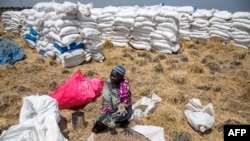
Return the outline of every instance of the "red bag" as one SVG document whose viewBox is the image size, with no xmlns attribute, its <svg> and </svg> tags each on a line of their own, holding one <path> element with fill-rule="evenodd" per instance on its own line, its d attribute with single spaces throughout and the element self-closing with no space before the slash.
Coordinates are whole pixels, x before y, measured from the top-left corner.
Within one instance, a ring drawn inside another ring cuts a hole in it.
<svg viewBox="0 0 250 141">
<path fill-rule="evenodd" d="M 79 69 L 72 77 L 63 84 L 56 88 L 56 90 L 50 94 L 49 95 L 57 100 L 59 108 L 61 109 L 70 108 L 76 108 L 84 105 L 87 104 L 93 100 L 100 95 L 103 87 L 104 81 L 96 78 L 90 79 L 85 78 L 85 77 Z"/>
</svg>

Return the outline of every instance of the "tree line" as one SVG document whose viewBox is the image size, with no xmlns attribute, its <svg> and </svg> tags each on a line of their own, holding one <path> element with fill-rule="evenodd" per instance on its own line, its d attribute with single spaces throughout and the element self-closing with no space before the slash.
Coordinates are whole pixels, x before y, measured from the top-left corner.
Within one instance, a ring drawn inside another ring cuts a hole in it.
<svg viewBox="0 0 250 141">
<path fill-rule="evenodd" d="M 27 7 L 29 6 L 25 7 L 0 7 L 0 10 L 5 11 L 13 10 L 14 11 L 19 11 L 25 9 L 30 9 L 33 7 Z"/>
</svg>

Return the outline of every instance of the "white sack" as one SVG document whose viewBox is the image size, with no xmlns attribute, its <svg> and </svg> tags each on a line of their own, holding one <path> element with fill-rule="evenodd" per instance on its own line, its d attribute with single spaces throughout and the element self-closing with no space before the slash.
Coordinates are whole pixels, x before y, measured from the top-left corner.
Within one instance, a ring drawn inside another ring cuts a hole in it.
<svg viewBox="0 0 250 141">
<path fill-rule="evenodd" d="M 133 40 L 142 41 L 146 41 L 146 42 L 150 40 L 151 40 L 150 36 L 149 36 L 145 34 L 145 36 L 136 34 L 133 34 L 132 36 L 131 34 L 129 38 Z"/>
<path fill-rule="evenodd" d="M 120 24 L 124 25 L 123 24 L 128 26 L 130 26 L 128 27 L 133 26 L 134 22 L 134 18 L 129 18 L 117 17 L 115 18 L 114 19 L 114 24 Z"/>
<path fill-rule="evenodd" d="M 37 20 L 38 19 L 43 18 L 46 13 L 43 11 L 39 12 L 36 12 L 34 16 Z"/>
<path fill-rule="evenodd" d="M 156 26 L 156 30 L 162 29 L 166 28 L 164 29 L 171 32 L 174 32 L 174 34 L 177 34 L 179 29 L 178 25 L 170 23 L 161 23 Z"/>
<path fill-rule="evenodd" d="M 209 34 L 212 38 L 213 35 L 219 35 L 217 36 L 224 38 L 222 39 L 226 38 L 224 39 L 229 39 L 229 37 L 230 37 L 228 33 L 223 32 L 219 30 L 211 30 L 210 32 L 209 30 Z"/>
<path fill-rule="evenodd" d="M 60 121 L 60 117 L 58 108 L 57 101 L 54 99 L 50 97 L 43 95 L 45 96 L 32 96 L 24 97 L 23 100 L 23 104 L 21 108 L 19 119 L 19 121 L 20 123 L 26 120 L 39 117 L 46 117 L 50 115 L 51 115 L 55 116 L 52 118 L 56 119 L 57 123 Z"/>
<path fill-rule="evenodd" d="M 189 22 L 193 21 L 193 18 L 191 14 L 182 13 L 181 12 L 179 16 L 179 20 L 180 22 L 184 21 Z"/>
<path fill-rule="evenodd" d="M 100 23 L 99 25 L 98 23 L 98 28 L 103 29 L 104 28 L 108 28 L 112 29 L 113 23 Z"/>
<path fill-rule="evenodd" d="M 155 22 L 162 23 L 166 22 L 176 24 L 176 19 L 171 18 L 167 17 L 163 17 L 159 15 L 155 15 L 157 16 L 153 16 L 155 17 L 153 18 Z"/>
<path fill-rule="evenodd" d="M 103 13 L 105 12 L 101 13 L 98 17 L 100 20 L 108 18 L 108 19 L 112 19 L 110 18 L 114 19 L 114 13 Z"/>
<path fill-rule="evenodd" d="M 57 15 L 61 14 L 72 15 L 76 15 L 77 13 L 77 9 L 78 11 L 77 6 L 77 4 L 73 3 L 74 2 L 64 1 L 64 3 L 57 6 L 57 8 L 55 10 Z"/>
<path fill-rule="evenodd" d="M 93 28 L 97 29 L 97 23 L 95 22 L 80 22 L 79 25 L 80 28 Z"/>
<path fill-rule="evenodd" d="M 61 28 L 59 35 L 59 36 L 63 36 L 73 34 L 80 34 L 80 33 L 79 29 L 80 31 L 79 27 L 75 26 L 68 26 Z"/>
<path fill-rule="evenodd" d="M 160 34 L 155 32 L 152 32 L 149 34 L 152 39 L 163 40 L 165 40 L 165 37 L 164 36 Z"/>
<path fill-rule="evenodd" d="M 143 97 L 136 102 L 136 103 L 132 105 L 132 109 L 135 111 L 140 111 L 142 112 L 138 112 L 135 114 L 134 112 L 131 118 L 132 119 L 140 119 L 145 116 L 148 116 L 150 113 L 155 107 L 157 103 L 161 101 L 161 99 L 157 94 L 153 93 L 151 98 L 145 97 Z M 139 109 L 137 107 L 141 105 L 146 105 L 147 107 L 143 112 Z"/>
<path fill-rule="evenodd" d="M 217 28 L 217 29 L 229 31 L 229 30 L 232 28 L 223 24 L 213 24 L 208 28 L 212 29 L 210 28 Z"/>
<path fill-rule="evenodd" d="M 202 9 L 198 9 L 191 15 L 195 18 L 202 18 L 207 19 L 211 17 L 212 17 L 212 12 L 210 10 Z"/>
<path fill-rule="evenodd" d="M 75 50 L 70 50 L 66 52 L 65 52 L 62 54 L 58 53 L 56 54 L 57 56 L 56 60 L 58 61 L 66 67 L 73 67 L 78 65 L 84 62 L 86 59 L 87 52 L 82 49 L 73 49 Z M 91 57 L 91 54 L 88 55 Z"/>
<path fill-rule="evenodd" d="M 180 22 L 179 24 L 179 28 L 183 30 L 190 30 L 191 24 L 188 22 Z"/>
<path fill-rule="evenodd" d="M 152 27 L 156 26 L 154 25 L 156 24 L 150 21 L 146 21 L 138 22 L 139 21 L 135 22 L 133 26 L 137 28 L 138 27 L 148 26 Z"/>
<path fill-rule="evenodd" d="M 86 49 L 87 52 L 91 53 L 91 58 L 96 61 L 101 62 L 103 62 L 105 58 L 105 55 L 103 51 L 101 50 L 90 49 Z"/>
<path fill-rule="evenodd" d="M 215 11 L 217 12 L 213 13 L 213 16 L 216 17 L 226 20 L 230 20 L 232 17 L 232 13 L 227 11 Z"/>
<path fill-rule="evenodd" d="M 150 44 L 148 42 L 140 41 L 135 41 L 131 40 L 130 42 L 129 40 L 129 43 L 133 48 L 138 49 L 146 50 L 150 50 L 151 48 Z"/>
<path fill-rule="evenodd" d="M 236 46 L 241 47 L 247 49 L 249 49 L 250 47 L 250 42 L 245 42 L 237 41 L 233 39 L 229 42 Z"/>
<path fill-rule="evenodd" d="M 176 11 L 180 13 L 185 13 L 192 14 L 194 11 L 194 7 L 192 6 L 180 6 L 182 7 L 178 7 L 177 6 Z"/>
<path fill-rule="evenodd" d="M 238 11 L 240 12 L 236 12 L 232 14 L 232 19 L 249 19 L 250 21 L 250 12 L 244 12 Z"/>
<path fill-rule="evenodd" d="M 197 19 L 199 20 L 195 20 L 190 24 L 193 26 L 200 27 L 201 28 L 210 26 L 209 25 L 209 21 L 207 20 Z"/>
<path fill-rule="evenodd" d="M 77 20 L 72 20 L 64 19 L 66 20 L 58 19 L 60 20 L 56 20 L 54 23 L 54 24 L 57 29 L 58 30 L 59 30 L 64 27 L 67 26 L 78 26 L 79 25 L 79 21 Z"/>
<path fill-rule="evenodd" d="M 100 23 L 111 22 L 113 22 L 114 18 L 112 15 L 107 17 L 101 18 L 100 17 L 97 21 Z"/>
<path fill-rule="evenodd" d="M 132 28 L 132 32 L 137 32 L 146 33 L 146 34 L 150 33 L 155 30 L 154 27 L 146 26 L 142 26 L 144 27 L 134 27 Z"/>
<path fill-rule="evenodd" d="M 113 31 L 127 32 L 126 33 L 130 32 L 130 28 L 126 26 L 122 25 L 115 25 L 112 27 Z"/>
<path fill-rule="evenodd" d="M 163 10 L 161 8 L 161 10 L 157 12 L 155 16 L 159 16 L 171 18 L 178 20 L 179 18 L 179 13 L 177 11 L 167 10 L 169 11 Z"/>
<path fill-rule="evenodd" d="M 232 22 L 237 22 L 246 24 L 250 24 L 250 19 L 233 19 Z"/>
<path fill-rule="evenodd" d="M 112 41 L 114 40 L 111 41 L 114 46 L 121 47 L 128 47 L 128 42 L 118 41 Z"/>
<path fill-rule="evenodd" d="M 216 17 L 211 17 L 209 20 L 210 23 L 213 24 L 223 24 L 230 23 L 224 19 Z"/>
<path fill-rule="evenodd" d="M 135 22 L 141 22 L 148 21 L 152 22 L 152 17 L 148 17 L 139 16 L 135 17 Z"/>
<path fill-rule="evenodd" d="M 85 28 L 80 31 L 80 36 L 81 34 L 82 38 L 95 39 L 100 39 L 101 32 L 96 29 L 92 28 Z"/>
<path fill-rule="evenodd" d="M 21 110 L 20 117 L 20 123 L 16 125 L 11 126 L 8 130 L 4 130 L 1 136 L 0 137 L 0 141 L 14 140 L 17 141 L 68 141 L 63 135 L 60 131 L 60 128 L 58 127 L 59 117 L 59 111 L 57 103 L 57 101 L 51 97 L 47 96 L 48 95 L 45 95 L 41 96 L 32 96 L 24 97 L 23 105 Z"/>
<path fill-rule="evenodd" d="M 231 26 L 233 27 L 246 29 L 249 30 L 250 30 L 250 25 L 248 24 L 243 23 L 239 22 L 232 22 Z"/>
<path fill-rule="evenodd" d="M 208 105 L 204 106 L 203 107 L 199 99 L 194 98 L 190 100 L 189 99 L 189 103 L 185 105 L 185 109 L 184 113 L 190 125 L 196 130 L 202 132 L 204 132 L 212 127 L 215 122 L 214 115 L 213 105 L 210 102 Z"/>
<path fill-rule="evenodd" d="M 177 40 L 178 40 L 176 35 L 174 33 L 167 31 L 160 31 L 156 30 L 155 32 L 165 37 L 167 41 L 168 40 L 172 42 L 177 42 Z"/>
<path fill-rule="evenodd" d="M 47 13 L 48 12 L 54 11 L 60 4 L 52 1 L 50 2 L 42 2 L 36 3 L 33 7 L 33 9 L 37 10 L 38 12 L 42 12 L 43 11 Z"/>
<path fill-rule="evenodd" d="M 75 43 L 74 42 L 78 44 L 78 43 L 82 42 L 82 36 L 81 38 L 80 34 L 70 34 L 68 35 L 67 35 L 61 38 L 61 39 L 62 40 L 58 41 L 64 45 L 69 46 L 71 43 Z"/>
<path fill-rule="evenodd" d="M 21 12 L 22 17 L 23 16 L 28 16 L 26 17 L 33 15 L 37 12 L 35 9 L 23 9 Z"/>
<path fill-rule="evenodd" d="M 135 125 L 137 126 L 132 127 L 133 130 L 143 135 L 149 139 L 151 140 L 149 141 L 165 141 L 164 133 L 164 129 L 162 127 L 154 126 L 139 125 Z"/>
<path fill-rule="evenodd" d="M 77 10 L 78 8 L 77 14 L 78 18 L 82 18 L 86 16 L 90 16 L 91 12 L 90 11 L 91 8 L 93 8 L 93 5 L 87 4 L 89 5 L 82 4 L 81 2 L 77 2 Z"/>
</svg>

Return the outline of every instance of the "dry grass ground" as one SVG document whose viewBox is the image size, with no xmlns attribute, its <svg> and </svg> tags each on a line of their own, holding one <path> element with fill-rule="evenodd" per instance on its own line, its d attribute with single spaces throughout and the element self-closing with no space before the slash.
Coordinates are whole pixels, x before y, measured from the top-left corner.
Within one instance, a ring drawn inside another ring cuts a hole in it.
<svg viewBox="0 0 250 141">
<path fill-rule="evenodd" d="M 106 60 L 102 63 L 93 61 L 71 68 L 65 68 L 55 60 L 51 60 L 41 55 L 35 50 L 30 48 L 18 34 L 8 33 L 2 32 L 2 22 L 0 25 L 0 37 L 8 37 L 19 43 L 27 57 L 25 60 L 19 61 L 14 64 L 0 65 L 0 134 L 14 124 L 18 124 L 20 109 L 22 105 L 22 97 L 32 95 L 47 95 L 53 91 L 68 79 L 79 69 L 89 78 L 99 78 L 106 79 L 109 75 L 111 68 L 116 64 L 121 64 L 125 66 L 127 71 L 126 77 L 130 80 L 133 102 L 135 102 L 143 96 L 151 97 L 152 90 L 163 99 L 150 115 L 142 119 L 141 123 L 145 125 L 153 125 L 163 127 L 166 140 L 180 140 L 184 138 L 195 141 L 223 141 L 223 135 L 222 124 L 235 122 L 249 124 L 250 122 L 250 54 L 249 50 L 234 46 L 229 44 L 225 45 L 218 40 L 214 39 L 204 43 L 197 41 L 194 39 L 188 41 L 180 39 L 181 48 L 178 53 L 169 55 L 153 51 L 136 50 L 130 47 L 123 48 L 115 47 L 108 42 L 103 46 L 103 50 L 106 56 Z M 98 116 L 98 112 L 101 107 L 101 99 L 99 96 L 96 100 L 78 109 L 85 112 L 86 127 L 83 130 L 73 131 L 71 121 L 71 114 L 75 109 L 66 109 L 60 110 L 61 117 L 60 128 L 65 137 L 72 141 L 86 140 L 91 134 L 91 126 L 94 119 Z M 203 105 L 212 103 L 215 111 L 215 123 L 212 129 L 204 133 L 200 133 L 194 130 L 188 123 L 184 115 L 184 107 L 192 97 L 200 99 Z M 111 140 L 142 140 L 143 136 L 135 133 L 131 136 L 123 136 L 119 128 L 119 133 L 120 137 L 111 135 L 107 132 L 94 136 L 96 140 L 102 141 Z M 131 122 L 131 126 L 136 123 Z"/>
</svg>

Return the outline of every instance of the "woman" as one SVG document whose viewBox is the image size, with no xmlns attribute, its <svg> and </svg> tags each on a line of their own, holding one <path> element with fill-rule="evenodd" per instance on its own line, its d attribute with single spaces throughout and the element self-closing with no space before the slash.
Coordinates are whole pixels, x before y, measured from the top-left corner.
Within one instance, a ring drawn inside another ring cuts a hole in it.
<svg viewBox="0 0 250 141">
<path fill-rule="evenodd" d="M 133 111 L 132 110 L 131 93 L 128 80 L 124 78 L 125 74 L 125 69 L 122 65 L 118 65 L 114 67 L 113 67 L 112 71 L 111 71 L 109 79 L 106 80 L 103 88 L 102 95 L 102 105 L 101 114 L 96 121 L 92 129 L 92 132 L 97 133 L 101 132 L 102 131 L 107 127 L 114 130 L 117 123 L 123 124 L 121 123 L 128 123 L 128 121 L 132 115 Z"/>
</svg>

